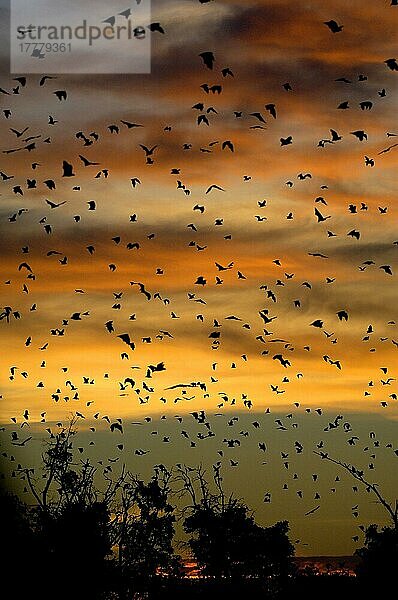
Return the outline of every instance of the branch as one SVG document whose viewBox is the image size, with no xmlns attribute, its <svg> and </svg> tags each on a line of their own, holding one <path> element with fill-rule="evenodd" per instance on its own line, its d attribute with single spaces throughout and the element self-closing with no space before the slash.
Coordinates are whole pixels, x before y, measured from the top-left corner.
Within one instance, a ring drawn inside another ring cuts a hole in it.
<svg viewBox="0 0 398 600">
<path fill-rule="evenodd" d="M 41 499 L 36 490 L 30 475 L 30 469 L 23 469 L 22 471 L 26 476 L 27 481 L 31 492 L 35 498 L 37 502 L 40 507 L 44 507 Z"/>
<path fill-rule="evenodd" d="M 378 498 L 378 500 L 388 513 L 396 529 L 398 529 L 398 501 L 396 501 L 395 511 L 391 506 L 378 490 L 378 484 L 369 482 L 363 477 L 363 472 L 358 470 L 357 468 L 350 464 L 330 457 L 327 453 L 314 451 L 314 453 L 323 459 L 333 463 L 345 469 L 351 476 L 364 485 Z"/>
<path fill-rule="evenodd" d="M 192 503 L 194 507 L 198 505 L 196 497 L 196 494 L 191 475 L 189 474 L 188 467 L 184 465 L 184 466 L 177 466 L 178 477 L 176 477 L 176 480 L 181 480 L 183 483 L 183 488 L 180 490 L 178 492 L 180 498 L 184 496 L 187 492 L 191 498 Z"/>
<path fill-rule="evenodd" d="M 224 513 L 225 505 L 225 496 L 224 491 L 222 485 L 223 478 L 220 474 L 220 467 L 218 466 L 213 466 L 214 472 L 214 481 L 216 486 L 219 491 L 219 496 L 221 500 L 222 513 L 223 511 Z"/>
<path fill-rule="evenodd" d="M 202 495 L 202 499 L 206 507 L 209 507 L 209 493 L 208 484 L 205 478 L 206 472 L 203 468 L 201 464 L 197 469 L 197 475 Z"/>
</svg>

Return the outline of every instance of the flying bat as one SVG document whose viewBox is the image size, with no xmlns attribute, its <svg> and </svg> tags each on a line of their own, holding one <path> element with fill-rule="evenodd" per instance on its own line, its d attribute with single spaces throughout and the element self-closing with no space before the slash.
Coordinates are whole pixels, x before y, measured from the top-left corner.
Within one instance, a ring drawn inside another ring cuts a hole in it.
<svg viewBox="0 0 398 600">
<path fill-rule="evenodd" d="M 122 425 L 118 422 L 115 422 L 110 424 L 110 428 L 111 432 L 114 432 L 116 430 L 120 431 L 120 433 L 123 433 L 123 429 Z"/>
<path fill-rule="evenodd" d="M 315 216 L 317 217 L 318 223 L 321 222 L 322 222 L 332 217 L 330 216 L 323 216 L 321 212 L 319 211 L 317 207 L 315 207 L 314 210 Z"/>
<path fill-rule="evenodd" d="M 396 59 L 395 58 L 391 58 L 384 61 L 388 68 L 394 71 L 398 71 L 398 63 Z"/>
<path fill-rule="evenodd" d="M 223 77 L 229 76 L 234 77 L 234 75 L 230 68 L 228 67 L 224 68 L 223 68 L 221 72 L 222 72 Z"/>
<path fill-rule="evenodd" d="M 216 184 L 212 184 L 206 191 L 205 193 L 207 194 L 214 189 L 221 190 L 219 191 L 224 191 L 226 190 Z"/>
<path fill-rule="evenodd" d="M 143 293 L 148 300 L 152 299 L 151 298 L 151 293 L 146 290 L 144 284 L 143 284 L 139 282 L 130 282 L 130 285 L 138 285 L 141 293 Z"/>
<path fill-rule="evenodd" d="M 160 24 L 159 22 L 154 22 L 149 25 L 149 28 L 151 32 L 158 32 L 164 34 L 165 32 L 163 28 Z"/>
<path fill-rule="evenodd" d="M 234 152 L 234 147 L 233 143 L 229 140 L 225 140 L 222 144 L 222 149 L 223 151 L 226 147 L 227 148 L 232 152 Z"/>
<path fill-rule="evenodd" d="M 199 54 L 199 55 L 202 59 L 205 66 L 210 69 L 213 69 L 213 66 L 215 59 L 214 53 L 210 51 L 206 51 Z"/>
<path fill-rule="evenodd" d="M 73 166 L 65 160 L 63 162 L 63 173 L 62 177 L 70 177 L 75 176 L 75 173 L 73 173 Z"/>
<path fill-rule="evenodd" d="M 265 105 L 265 109 L 269 112 L 271 116 L 275 119 L 277 118 L 277 116 L 275 104 L 270 103 Z"/>
<path fill-rule="evenodd" d="M 291 365 L 290 361 L 288 359 L 284 359 L 282 355 L 283 354 L 277 354 L 273 356 L 273 360 L 278 360 L 281 364 L 282 366 L 286 368 Z"/>
<path fill-rule="evenodd" d="M 131 340 L 129 335 L 128 333 L 124 333 L 117 336 L 119 338 L 133 350 L 135 349 L 135 343 Z"/>
<path fill-rule="evenodd" d="M 340 321 L 344 320 L 347 321 L 348 321 L 348 312 L 344 310 L 341 310 L 336 313 Z"/>
<path fill-rule="evenodd" d="M 67 94 L 66 90 L 58 90 L 52 93 L 61 101 L 67 99 Z"/>
<path fill-rule="evenodd" d="M 334 33 L 341 32 L 344 26 L 342 25 L 338 25 L 338 23 L 334 20 L 330 20 L 326 22 L 323 23 L 330 29 L 330 31 Z"/>
<path fill-rule="evenodd" d="M 358 131 L 349 132 L 356 137 L 361 141 L 363 141 L 365 138 L 367 141 L 368 137 L 364 130 L 362 130 L 356 130 Z"/>
<path fill-rule="evenodd" d="M 83 162 L 84 166 L 98 165 L 101 163 L 95 162 L 91 162 L 90 160 L 79 154 L 79 157 L 82 162 Z"/>
<path fill-rule="evenodd" d="M 358 241 L 360 238 L 360 232 L 354 229 L 347 233 L 347 236 L 355 237 Z"/>
</svg>

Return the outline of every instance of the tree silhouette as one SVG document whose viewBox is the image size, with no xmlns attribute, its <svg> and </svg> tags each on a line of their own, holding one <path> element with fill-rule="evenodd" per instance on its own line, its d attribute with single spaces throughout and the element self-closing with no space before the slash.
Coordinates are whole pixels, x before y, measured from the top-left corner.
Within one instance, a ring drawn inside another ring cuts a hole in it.
<svg viewBox="0 0 398 600">
<path fill-rule="evenodd" d="M 147 484 L 135 475 L 129 473 L 124 483 L 116 522 L 119 570 L 125 596 L 132 591 L 154 590 L 161 581 L 161 575 L 165 574 L 169 577 L 179 572 L 179 557 L 175 555 L 173 545 L 175 514 L 175 508 L 170 502 L 171 489 L 170 482 L 173 474 L 162 465 L 157 465 L 154 470 L 154 474 Z"/>
<path fill-rule="evenodd" d="M 45 599 L 53 597 L 55 589 L 58 598 L 88 598 L 94 600 L 180 597 L 193 592 L 192 583 L 181 578 L 181 560 L 174 551 L 175 522 L 180 518 L 188 538 L 186 545 L 198 565 L 201 577 L 194 590 L 200 594 L 225 593 L 248 593 L 253 597 L 286 597 L 299 585 L 305 594 L 319 588 L 317 581 L 321 578 L 294 578 L 293 547 L 288 538 L 289 528 L 286 520 L 264 528 L 259 525 L 245 502 L 225 492 L 220 463 L 215 464 L 210 479 L 202 466 L 193 468 L 179 464 L 173 472 L 161 464 L 154 467 L 153 475 L 146 481 L 122 467 L 119 473 L 110 475 L 106 468 L 100 476 L 88 460 L 75 461 L 73 445 L 77 420 L 73 417 L 68 425 L 51 434 L 43 452 L 41 472 L 19 466 L 16 471 L 32 494 L 34 505 L 28 506 L 10 494 L 0 493 L 0 507 L 7 520 L 11 534 L 3 537 L 7 552 L 2 564 L 9 576 L 19 580 L 18 592 L 21 597 L 28 594 Z M 342 467 L 371 494 L 375 496 L 390 518 L 391 525 L 379 529 L 375 524 L 364 528 L 365 546 L 356 552 L 362 560 L 358 568 L 358 581 L 364 584 L 363 590 L 376 591 L 379 581 L 394 583 L 398 554 L 397 503 L 393 504 L 384 497 L 377 483 L 369 482 L 364 472 L 353 465 L 333 458 L 325 452 L 317 453 L 320 457 Z M 183 502 L 179 512 L 172 501 L 176 495 Z M 43 576 L 46 585 L 41 588 L 38 573 Z"/>
<path fill-rule="evenodd" d="M 362 559 L 358 566 L 357 573 L 366 588 L 376 588 L 382 584 L 387 586 L 396 582 L 396 570 L 398 562 L 398 530 L 394 527 L 384 527 L 379 530 L 377 525 L 371 524 L 365 531 L 365 546 L 356 552 Z"/>
<path fill-rule="evenodd" d="M 394 529 L 398 530 L 398 500 L 396 499 L 394 504 L 388 501 L 382 494 L 379 489 L 379 485 L 376 483 L 371 483 L 365 478 L 365 474 L 363 470 L 349 463 L 333 458 L 327 453 L 314 451 L 315 454 L 321 457 L 321 459 L 334 463 L 342 468 L 363 485 L 368 493 L 371 493 L 376 496 L 378 502 L 384 509 L 387 512 L 389 519 L 392 523 Z"/>
<path fill-rule="evenodd" d="M 188 494 L 192 503 L 186 509 L 186 515 L 184 519 L 184 530 L 190 535 L 188 545 L 204 576 L 237 582 L 252 581 L 259 583 L 269 591 L 279 589 L 292 571 L 292 558 L 294 550 L 288 538 L 288 522 L 278 523 L 271 527 L 262 527 L 255 523 L 254 518 L 246 504 L 232 495 L 226 496 L 219 467 L 215 465 L 213 476 L 215 491 L 211 491 L 203 467 L 194 468 L 178 466 L 178 478 L 182 484 L 180 495 Z"/>
<path fill-rule="evenodd" d="M 357 573 L 362 584 L 369 594 L 378 589 L 381 581 L 383 586 L 396 581 L 396 575 L 395 570 L 398 563 L 398 499 L 393 503 L 387 500 L 379 489 L 378 483 L 369 482 L 363 470 L 349 463 L 332 458 L 328 453 L 314 452 L 323 459 L 331 462 L 341 467 L 365 487 L 367 492 L 373 494 L 388 516 L 391 525 L 380 528 L 374 524 L 362 528 L 365 534 L 364 547 L 355 552 L 362 559 L 357 568 Z"/>
<path fill-rule="evenodd" d="M 35 589 L 33 584 L 37 579 L 39 564 L 38 558 L 43 548 L 32 527 L 32 515 L 28 507 L 15 495 L 1 490 L 0 495 L 0 513 L 2 518 L 1 537 L 1 545 L 0 549 L 2 572 L 12 584 L 14 597 L 22 597 L 34 593 Z"/>
<path fill-rule="evenodd" d="M 27 484 L 36 504 L 28 514 L 29 531 L 33 533 L 36 546 L 40 549 L 48 583 L 50 588 L 65 579 L 65 572 L 73 572 L 73 578 L 67 578 L 63 587 L 56 595 L 63 597 L 77 597 L 75 581 L 79 581 L 79 593 L 82 598 L 101 598 L 112 589 L 119 598 L 131 598 L 133 593 L 143 593 L 154 588 L 162 581 L 161 574 L 166 572 L 168 577 L 178 572 L 179 561 L 173 549 L 175 510 L 170 501 L 170 483 L 172 475 L 162 464 L 157 466 L 151 479 L 146 483 L 123 467 L 118 475 L 111 478 L 105 469 L 102 475 L 102 485 L 96 483 L 97 469 L 87 460 L 74 462 L 73 439 L 77 431 L 76 427 L 77 419 L 73 417 L 68 426 L 60 429 L 56 434 L 51 433 L 42 456 L 42 473 L 38 474 L 31 468 L 18 468 L 19 475 Z"/>
<path fill-rule="evenodd" d="M 56 594 L 61 597 L 69 597 L 76 594 L 76 581 L 79 581 L 79 592 L 82 596 L 99 597 L 104 586 L 112 555 L 111 530 L 111 505 L 122 481 L 106 481 L 104 491 L 99 491 L 94 482 L 96 470 L 89 461 L 73 462 L 73 438 L 76 433 L 76 418 L 72 418 L 68 426 L 59 430 L 56 434 L 51 433 L 42 456 L 42 471 L 40 478 L 33 469 L 21 467 L 18 471 L 22 479 L 26 482 L 37 504 L 30 512 L 30 522 L 37 543 L 41 549 L 42 568 L 45 574 L 49 590 L 64 580 L 63 586 Z M 73 573 L 73 577 L 65 578 L 65 572 Z"/>
</svg>

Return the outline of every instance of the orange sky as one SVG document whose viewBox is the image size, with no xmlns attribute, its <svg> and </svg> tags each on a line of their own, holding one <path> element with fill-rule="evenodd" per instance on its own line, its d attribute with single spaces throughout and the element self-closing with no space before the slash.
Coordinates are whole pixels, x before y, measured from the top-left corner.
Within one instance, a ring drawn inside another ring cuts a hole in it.
<svg viewBox="0 0 398 600">
<path fill-rule="evenodd" d="M 200 410 L 246 415 L 248 397 L 256 414 L 321 407 L 328 414 L 344 411 L 368 422 L 380 418 L 380 437 L 389 436 L 397 416 L 396 356 L 398 352 L 396 190 L 397 148 L 379 153 L 396 142 L 397 74 L 383 62 L 395 55 L 398 11 L 385 0 L 371 3 L 334 1 L 293 5 L 286 0 L 235 2 L 218 0 L 204 4 L 191 0 L 163 2 L 153 1 L 152 20 L 161 22 L 166 32 L 152 34 L 152 70 L 150 75 L 61 75 L 39 87 L 37 75 L 30 75 L 18 94 L 2 95 L 2 110 L 11 109 L 9 120 L 1 112 L 3 152 L 20 144 L 10 127 L 40 136 L 34 152 L 1 153 L 2 180 L 0 215 L 0 305 L 19 312 L 21 318 L 0 319 L 2 348 L 0 417 L 8 432 L 11 417 L 19 428 L 26 408 L 32 422 L 63 420 L 76 409 L 91 422 L 95 413 L 125 420 Z M 326 553 L 330 518 L 320 515 L 326 534 L 317 542 L 314 529 L 304 527 L 313 545 L 301 553 Z M 389 452 L 378 472 L 388 488 L 388 472 L 396 467 L 396 454 Z M 4 65 L 1 88 L 9 91 L 16 83 Z M 198 53 L 211 50 L 215 57 L 213 69 L 206 68 Z M 167 387 L 201 381 L 207 388 L 190 387 L 185 394 Z M 98 133 L 98 141 L 87 147 L 75 133 Z M 343 518 L 348 541 L 330 550 L 351 552 L 350 528 Z M 169 459 L 185 459 L 185 448 L 176 441 Z M 204 93 L 201 84 L 222 84 L 222 94 Z M 323 23 L 333 18 L 345 27 L 335 35 Z M 62 178 L 62 160 L 72 163 L 75 177 Z M 153 147 L 154 164 L 147 164 L 141 144 Z M 167 369 L 147 377 L 148 366 L 162 362 Z M 311 444 L 323 431 L 302 427 Z M 342 139 L 320 148 L 319 141 L 330 139 L 332 128 Z M 131 282 L 141 282 L 152 296 L 147 300 Z M 245 482 L 244 468 L 234 471 L 231 481 Z M 67 89 L 68 100 L 60 102 L 52 91 Z M 360 142 L 351 132 L 364 129 L 369 139 Z M 341 457 L 348 451 L 344 438 L 335 446 Z M 136 348 L 130 348 L 117 336 L 128 333 Z M 84 167 L 79 154 L 100 165 Z M 269 102 L 276 105 L 276 120 L 265 107 Z M 302 518 L 289 499 L 296 525 Z M 200 114 L 206 114 L 210 125 L 196 123 Z M 258 312 L 266 310 L 272 321 L 265 323 Z M 280 139 L 290 136 L 294 143 L 281 147 Z M 36 188 L 27 190 L 27 179 L 37 179 Z M 121 120 L 143 125 L 128 130 Z M 262 503 L 250 486 L 249 500 Z M 233 143 L 234 153 L 221 145 L 227 139 Z M 348 311 L 348 322 L 337 317 L 340 310 Z M 371 101 L 371 110 L 361 110 L 362 101 Z M 43 184 L 48 179 L 55 181 L 55 191 Z M 124 385 L 125 377 L 133 377 L 134 387 Z M 109 132 L 110 124 L 118 124 L 120 133 Z M 318 223 L 315 208 L 327 219 Z M 141 181 L 134 189 L 130 181 L 134 176 Z M 291 362 L 285 368 L 275 355 Z M 365 156 L 374 160 L 374 167 L 365 164 Z M 94 177 L 103 168 L 110 176 Z M 228 66 L 235 76 L 222 76 Z M 203 451 L 208 462 L 218 458 Z M 326 358 L 342 363 L 340 370 Z M 248 450 L 247 461 L 258 460 Z M 336 108 L 347 100 L 348 110 Z M 203 111 L 191 107 L 203 102 Z M 49 114 L 58 121 L 50 126 Z M 323 327 L 310 325 L 320 319 Z M 292 91 L 282 88 L 289 81 Z M 250 113 L 260 113 L 265 122 Z"/>
</svg>

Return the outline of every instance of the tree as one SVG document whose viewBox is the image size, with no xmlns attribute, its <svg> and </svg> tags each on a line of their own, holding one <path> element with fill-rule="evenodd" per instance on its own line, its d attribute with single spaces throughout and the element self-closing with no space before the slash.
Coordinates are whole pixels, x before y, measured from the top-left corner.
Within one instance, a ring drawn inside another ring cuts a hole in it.
<svg viewBox="0 0 398 600">
<path fill-rule="evenodd" d="M 193 469 L 183 466 L 179 466 L 178 475 L 182 485 L 180 493 L 189 495 L 191 502 L 184 520 L 184 530 L 190 535 L 188 545 L 204 576 L 238 582 L 254 581 L 261 584 L 268 590 L 279 588 L 292 570 L 293 547 L 288 538 L 288 522 L 278 523 L 271 527 L 262 527 L 255 523 L 254 518 L 246 504 L 231 494 L 227 497 L 224 491 L 220 469 L 217 464 L 214 468 L 213 479 L 216 491 L 211 492 L 205 471 L 200 467 Z"/>
<path fill-rule="evenodd" d="M 388 586 L 396 582 L 396 569 L 398 562 L 398 530 L 394 527 L 384 527 L 379 529 L 377 525 L 373 524 L 365 528 L 365 542 L 364 547 L 355 552 L 362 559 L 357 568 L 357 573 L 365 589 L 376 589 L 381 586 Z"/>
<path fill-rule="evenodd" d="M 55 434 L 50 431 L 50 438 L 42 455 L 42 472 L 39 478 L 33 469 L 20 467 L 17 471 L 27 485 L 36 503 L 30 514 L 30 526 L 41 553 L 41 558 L 46 570 L 46 579 L 50 589 L 57 587 L 57 596 L 90 598 L 94 599 L 101 598 L 112 589 L 121 598 L 130 597 L 134 591 L 144 592 L 155 587 L 162 579 L 161 575 L 167 573 L 168 577 L 178 571 L 179 561 L 173 549 L 175 510 L 170 501 L 171 490 L 170 486 L 171 474 L 162 464 L 155 468 L 153 477 L 146 483 L 123 467 L 113 480 L 104 469 L 102 485 L 96 485 L 96 468 L 87 460 L 74 462 L 73 439 L 77 432 L 76 426 L 77 418 L 72 418 L 68 426 L 62 428 Z M 62 588 L 58 589 L 60 581 L 64 582 Z M 64 577 L 69 572 L 71 577 Z"/>
<path fill-rule="evenodd" d="M 13 583 L 13 595 L 21 598 L 33 592 L 32 585 L 37 575 L 39 565 L 38 558 L 41 548 L 33 529 L 30 509 L 15 495 L 1 490 L 0 495 L 1 534 L 1 559 L 2 571 L 9 581 Z"/>
<path fill-rule="evenodd" d="M 174 525 L 176 520 L 174 507 L 170 502 L 171 489 L 170 482 L 173 474 L 162 465 L 157 465 L 154 470 L 154 476 L 146 483 L 133 474 L 128 474 L 122 490 L 121 499 L 117 516 L 118 546 L 118 559 L 121 579 L 124 584 L 125 595 L 133 590 L 140 592 L 157 588 L 162 580 L 162 576 L 171 577 L 179 572 L 179 557 L 175 555 L 173 547 Z"/>
<path fill-rule="evenodd" d="M 398 499 L 393 503 L 387 500 L 379 489 L 379 485 L 368 480 L 363 470 L 349 463 L 331 458 L 328 453 L 314 452 L 323 459 L 331 462 L 341 467 L 357 481 L 363 485 L 368 493 L 373 494 L 386 513 L 391 525 L 380 528 L 374 524 L 362 528 L 365 534 L 364 547 L 355 552 L 362 559 L 357 568 L 357 573 L 361 582 L 369 593 L 379 587 L 381 580 L 383 586 L 396 580 L 395 568 L 398 563 Z"/>
<path fill-rule="evenodd" d="M 398 530 L 398 500 L 396 499 L 394 504 L 386 499 L 380 491 L 378 483 L 371 483 L 366 479 L 364 471 L 349 463 L 332 458 L 328 453 L 314 451 L 314 453 L 322 458 L 339 466 L 351 475 L 351 477 L 360 482 L 365 487 L 367 492 L 372 494 L 377 498 L 377 502 L 383 507 L 387 514 L 389 519 L 392 523 L 394 529 Z"/>
<path fill-rule="evenodd" d="M 50 433 L 50 438 L 42 455 L 43 466 L 42 477 L 44 483 L 41 488 L 33 469 L 19 468 L 19 475 L 26 481 L 37 505 L 30 511 L 31 527 L 35 536 L 36 543 L 40 549 L 42 564 L 49 592 L 53 586 L 57 586 L 57 595 L 63 597 L 76 596 L 77 586 L 82 597 L 100 598 L 105 584 L 106 575 L 112 553 L 110 528 L 112 524 L 111 513 L 111 506 L 121 482 L 106 481 L 105 491 L 100 492 L 94 482 L 96 470 L 87 460 L 76 464 L 73 461 L 73 437 L 76 433 L 76 418 L 73 418 L 67 427 L 54 434 Z M 65 577 L 65 573 L 70 573 L 72 577 Z M 64 583 L 58 591 L 59 582 Z"/>
</svg>

